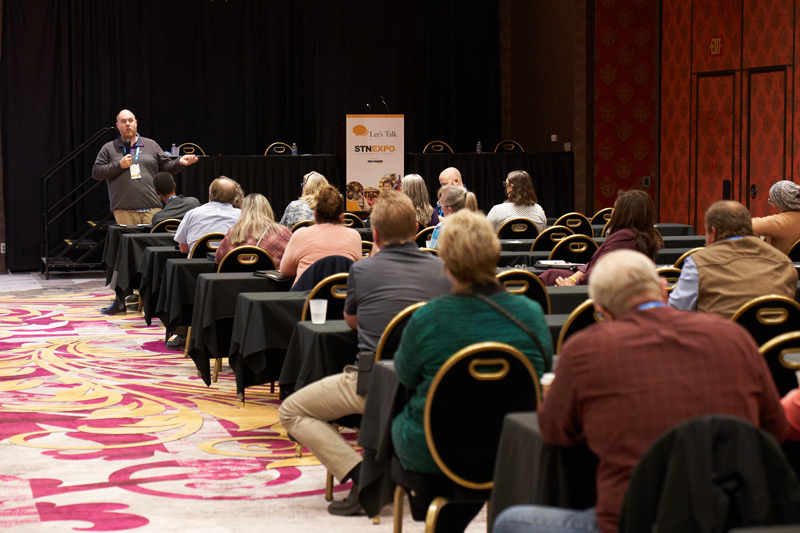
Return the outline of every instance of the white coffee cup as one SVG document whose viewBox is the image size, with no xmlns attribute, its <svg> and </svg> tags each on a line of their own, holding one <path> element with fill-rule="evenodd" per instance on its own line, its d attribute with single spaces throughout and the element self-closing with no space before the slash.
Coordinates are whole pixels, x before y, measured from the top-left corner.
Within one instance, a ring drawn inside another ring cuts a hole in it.
<svg viewBox="0 0 800 533">
<path fill-rule="evenodd" d="M 426 247 L 428 248 L 432 248 L 432 240 L 426 240 Z"/>
<path fill-rule="evenodd" d="M 313 324 L 324 324 L 326 320 L 327 306 L 327 300 L 323 299 L 311 299 L 310 304 L 311 320 Z"/>
<path fill-rule="evenodd" d="M 550 387 L 555 377 L 555 373 L 548 372 L 543 374 L 540 380 L 541 391 L 542 395 L 546 394 Z"/>
<path fill-rule="evenodd" d="M 571 151 L 572 144 L 570 143 L 572 142 L 564 142 L 564 151 L 568 151 L 567 152 Z"/>
</svg>

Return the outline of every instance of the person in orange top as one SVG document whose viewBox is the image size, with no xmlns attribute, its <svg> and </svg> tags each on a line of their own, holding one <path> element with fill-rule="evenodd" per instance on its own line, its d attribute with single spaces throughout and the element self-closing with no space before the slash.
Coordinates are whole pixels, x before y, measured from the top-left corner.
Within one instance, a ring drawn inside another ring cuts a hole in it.
<svg viewBox="0 0 800 533">
<path fill-rule="evenodd" d="M 790 181 L 783 180 L 775 183 L 770 189 L 768 203 L 780 212 L 771 216 L 751 218 L 752 228 L 757 236 L 764 237 L 765 241 L 786 254 L 790 248 L 800 237 L 800 186 Z"/>
</svg>

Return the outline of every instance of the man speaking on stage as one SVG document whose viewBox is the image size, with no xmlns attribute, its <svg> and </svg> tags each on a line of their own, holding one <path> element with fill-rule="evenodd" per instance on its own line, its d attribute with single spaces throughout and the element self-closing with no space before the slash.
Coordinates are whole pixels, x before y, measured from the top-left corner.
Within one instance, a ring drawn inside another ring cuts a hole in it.
<svg viewBox="0 0 800 533">
<path fill-rule="evenodd" d="M 120 134 L 118 138 L 105 144 L 100 151 L 92 168 L 92 175 L 94 180 L 107 180 L 110 206 L 117 224 L 127 225 L 150 224 L 153 215 L 161 209 L 162 202 L 154 190 L 153 178 L 160 170 L 175 174 L 180 173 L 180 166 L 188 166 L 197 162 L 196 155 L 186 155 L 174 159 L 168 156 L 155 141 L 138 135 L 137 130 L 138 123 L 133 113 L 124 108 L 116 117 L 116 126 Z"/>
</svg>

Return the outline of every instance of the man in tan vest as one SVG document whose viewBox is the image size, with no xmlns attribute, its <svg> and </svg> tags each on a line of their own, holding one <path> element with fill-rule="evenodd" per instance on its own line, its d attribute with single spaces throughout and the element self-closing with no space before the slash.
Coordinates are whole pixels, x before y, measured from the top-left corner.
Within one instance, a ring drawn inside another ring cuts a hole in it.
<svg viewBox="0 0 800 533">
<path fill-rule="evenodd" d="M 776 294 L 795 299 L 798 275 L 788 256 L 767 244 L 753 234 L 748 208 L 734 201 L 717 201 L 705 213 L 706 247 L 686 258 L 679 279 L 669 298 L 669 304 L 674 308 L 714 313 L 728 319 L 744 304 L 753 298 L 771 294 Z"/>
</svg>

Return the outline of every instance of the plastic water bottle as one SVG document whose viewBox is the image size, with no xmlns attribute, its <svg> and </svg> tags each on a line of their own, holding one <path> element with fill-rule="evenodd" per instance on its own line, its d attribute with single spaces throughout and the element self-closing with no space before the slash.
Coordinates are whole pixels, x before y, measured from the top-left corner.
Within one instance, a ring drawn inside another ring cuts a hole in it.
<svg viewBox="0 0 800 533">
<path fill-rule="evenodd" d="M 476 150 L 477 153 L 481 153 L 482 151 L 482 144 L 479 140 L 477 143 Z"/>
<path fill-rule="evenodd" d="M 291 155 L 295 156 L 298 155 L 298 149 L 296 143 L 293 142 L 292 144 L 291 151 Z"/>
<path fill-rule="evenodd" d="M 179 149 L 174 142 L 171 147 L 171 155 L 176 157 L 179 156 Z"/>
</svg>

